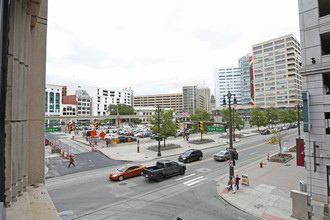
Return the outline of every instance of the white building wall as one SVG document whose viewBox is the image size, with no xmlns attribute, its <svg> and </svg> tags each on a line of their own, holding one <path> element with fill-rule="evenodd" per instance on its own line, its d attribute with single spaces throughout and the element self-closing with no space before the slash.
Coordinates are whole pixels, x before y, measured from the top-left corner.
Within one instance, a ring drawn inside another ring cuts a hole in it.
<svg viewBox="0 0 330 220">
<path fill-rule="evenodd" d="M 75 95 L 75 91 L 78 90 L 85 90 L 92 99 L 91 107 L 92 115 L 96 116 L 101 115 L 108 115 L 107 111 L 107 107 L 111 104 L 122 104 L 131 105 L 131 94 L 130 90 L 126 89 L 122 91 L 116 91 L 108 89 L 94 87 L 84 86 L 74 85 L 71 85 L 67 86 L 67 94 L 70 95 Z"/>
<path fill-rule="evenodd" d="M 225 67 L 221 68 L 215 68 L 214 72 L 215 84 L 215 93 L 216 107 L 222 107 L 223 105 L 223 96 L 227 94 L 229 90 L 231 93 L 236 95 L 237 104 L 241 106 L 241 77 L 240 68 L 238 67 Z"/>
<path fill-rule="evenodd" d="M 46 84 L 45 92 L 46 94 L 45 96 L 47 100 L 45 100 L 45 102 L 47 105 L 46 109 L 45 110 L 45 116 L 61 116 L 62 114 L 62 87 L 58 86 L 50 85 Z M 56 96 L 59 95 L 59 109 L 57 109 L 55 105 L 54 106 L 54 110 L 52 113 L 51 109 L 51 105 L 52 105 L 56 103 Z M 54 93 L 54 101 L 51 101 L 51 97 L 50 93 Z"/>
</svg>

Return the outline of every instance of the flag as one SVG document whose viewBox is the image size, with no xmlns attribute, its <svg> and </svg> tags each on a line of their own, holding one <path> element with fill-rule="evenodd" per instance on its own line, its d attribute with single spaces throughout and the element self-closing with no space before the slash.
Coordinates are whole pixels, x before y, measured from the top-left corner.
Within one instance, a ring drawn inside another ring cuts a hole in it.
<svg viewBox="0 0 330 220">
<path fill-rule="evenodd" d="M 251 99 L 251 105 L 254 106 L 255 104 L 255 103 L 253 99 Z"/>
<path fill-rule="evenodd" d="M 182 114 L 184 115 L 182 116 L 185 116 L 189 118 L 190 116 L 190 114 L 184 110 L 183 110 Z"/>
</svg>

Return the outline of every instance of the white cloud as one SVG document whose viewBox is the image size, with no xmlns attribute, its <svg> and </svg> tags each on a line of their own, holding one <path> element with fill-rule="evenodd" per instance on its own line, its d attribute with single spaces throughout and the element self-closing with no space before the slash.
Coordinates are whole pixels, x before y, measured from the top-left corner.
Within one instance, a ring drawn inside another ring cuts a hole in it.
<svg viewBox="0 0 330 220">
<path fill-rule="evenodd" d="M 96 0 L 92 2 L 85 0 L 54 0 L 49 2 L 47 64 L 47 83 L 58 84 L 81 84 L 119 90 L 131 86 L 136 95 L 169 93 L 182 92 L 182 86 L 189 85 L 206 84 L 212 89 L 214 88 L 213 71 L 215 67 L 228 66 L 235 66 L 240 57 L 251 51 L 252 45 L 257 43 L 288 34 L 293 34 L 299 38 L 298 13 L 298 2 L 290 0 L 255 0 L 251 1 L 241 0 L 231 1 L 205 0 L 201 1 L 187 0 L 178 1 L 136 0 L 117 1 L 111 0 Z"/>
</svg>

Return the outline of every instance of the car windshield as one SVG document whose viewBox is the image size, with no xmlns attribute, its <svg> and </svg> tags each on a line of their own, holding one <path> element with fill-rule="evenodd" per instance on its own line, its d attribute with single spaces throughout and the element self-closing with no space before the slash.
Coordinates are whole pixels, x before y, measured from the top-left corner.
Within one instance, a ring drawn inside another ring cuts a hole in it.
<svg viewBox="0 0 330 220">
<path fill-rule="evenodd" d="M 121 172 L 124 172 L 127 168 L 128 167 L 124 166 L 117 169 L 117 170 Z"/>
<path fill-rule="evenodd" d="M 191 155 L 189 154 L 193 151 L 187 151 L 182 154 L 185 156 Z"/>
<path fill-rule="evenodd" d="M 223 151 L 221 151 L 216 154 L 218 155 L 224 155 L 226 153 Z"/>
</svg>

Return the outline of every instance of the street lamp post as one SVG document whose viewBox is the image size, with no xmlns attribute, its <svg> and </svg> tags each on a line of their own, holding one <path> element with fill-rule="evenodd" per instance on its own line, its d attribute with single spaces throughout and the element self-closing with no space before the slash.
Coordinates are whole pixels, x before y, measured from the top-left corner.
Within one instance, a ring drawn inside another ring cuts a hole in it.
<svg viewBox="0 0 330 220">
<path fill-rule="evenodd" d="M 230 91 L 228 91 L 227 95 L 224 95 L 223 98 L 223 106 L 226 106 L 226 97 L 228 98 L 229 116 L 229 137 L 230 135 L 229 142 L 230 160 L 230 161 L 234 161 L 233 152 L 234 152 L 233 145 L 233 141 L 232 124 L 232 120 L 231 105 L 231 101 L 233 97 L 233 104 L 236 105 L 237 103 L 235 94 L 230 93 Z M 233 175 L 234 177 L 234 167 L 233 165 L 229 167 L 229 179 L 228 184 L 231 184 L 231 179 Z"/>
<path fill-rule="evenodd" d="M 298 103 L 297 107 L 298 111 L 298 134 L 300 140 L 300 115 L 299 117 L 300 107 Z"/>
<path fill-rule="evenodd" d="M 158 124 L 158 152 L 157 156 L 161 156 L 160 147 L 160 109 L 158 104 L 157 106 L 158 116 L 157 120 Z"/>
</svg>

